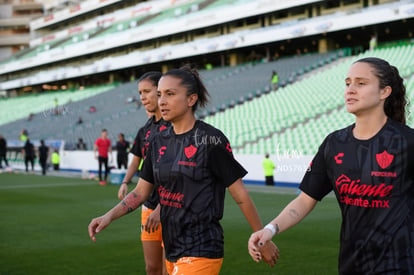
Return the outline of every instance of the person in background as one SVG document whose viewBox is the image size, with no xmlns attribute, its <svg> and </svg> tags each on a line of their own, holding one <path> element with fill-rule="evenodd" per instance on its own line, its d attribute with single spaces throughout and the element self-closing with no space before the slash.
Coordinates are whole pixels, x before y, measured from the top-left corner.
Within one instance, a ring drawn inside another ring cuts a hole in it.
<svg viewBox="0 0 414 275">
<path fill-rule="evenodd" d="M 51 161 L 55 171 L 61 170 L 60 169 L 60 157 L 59 153 L 57 149 L 55 149 L 51 156 Z"/>
<path fill-rule="evenodd" d="M 79 137 L 78 142 L 76 145 L 76 149 L 79 150 L 83 150 L 81 151 L 87 150 L 87 146 L 84 142 L 82 138 L 80 138 Z"/>
<path fill-rule="evenodd" d="M 125 137 L 123 133 L 120 133 L 118 137 L 119 139 L 116 144 L 117 156 L 117 163 L 118 169 L 121 169 L 122 165 L 126 170 L 128 167 L 128 151 L 130 146 L 129 142 L 125 140 Z"/>
<path fill-rule="evenodd" d="M 101 133 L 101 137 L 96 140 L 94 146 L 93 150 L 95 158 L 96 159 L 98 160 L 99 170 L 98 169 L 99 177 L 99 184 L 102 185 L 106 185 L 107 178 L 109 171 L 108 164 L 109 156 L 109 152 L 112 160 L 112 151 L 111 142 L 109 138 L 107 136 L 107 130 L 103 129 Z M 104 166 L 105 170 L 104 178 L 102 178 L 102 166 Z"/>
<path fill-rule="evenodd" d="M 345 78 L 345 109 L 355 116 L 355 123 L 345 128 L 329 134 L 321 144 L 300 185 L 301 193 L 283 209 L 281 213 L 262 230 L 252 234 L 248 243 L 249 253 L 255 261 L 259 261 L 261 257 L 259 250 L 263 243 L 271 240 L 273 236 L 284 232 L 304 219 L 314 208 L 318 201 L 333 191 L 339 204 L 342 218 L 338 270 L 338 274 L 414 274 L 414 130 L 406 125 L 406 111 L 407 103 L 405 86 L 397 68 L 382 59 L 371 57 L 358 60 L 351 65 Z"/>
<path fill-rule="evenodd" d="M 34 117 L 34 114 L 32 113 L 30 113 L 27 119 L 27 121 L 32 121 Z"/>
<path fill-rule="evenodd" d="M 44 140 L 40 140 L 40 146 L 38 147 L 39 163 L 41 167 L 42 171 L 42 175 L 46 175 L 47 167 L 47 162 L 49 154 L 49 148 L 45 145 Z"/>
<path fill-rule="evenodd" d="M 19 139 L 21 141 L 25 143 L 27 141 L 28 137 L 28 131 L 25 129 L 23 129 L 20 134 Z"/>
<path fill-rule="evenodd" d="M 269 154 L 267 153 L 265 154 L 265 158 L 262 162 L 262 165 L 264 170 L 265 180 L 265 184 L 268 186 L 274 186 L 274 170 L 276 166 L 275 165 L 273 161 L 269 158 Z"/>
<path fill-rule="evenodd" d="M 98 109 L 94 106 L 90 106 L 89 108 L 89 112 L 91 113 L 95 113 L 97 110 Z"/>
<path fill-rule="evenodd" d="M 7 142 L 5 138 L 0 133 L 0 169 L 4 168 L 2 166 L 3 159 L 7 168 L 9 165 L 7 159 Z"/>
<path fill-rule="evenodd" d="M 29 162 L 31 165 L 31 169 L 32 173 L 34 171 L 34 167 L 35 151 L 34 146 L 31 142 L 29 138 L 27 138 L 27 139 L 24 146 L 22 152 L 24 157 L 25 165 L 25 169 L 27 173 L 28 171 Z"/>
<path fill-rule="evenodd" d="M 371 51 L 375 49 L 377 46 L 377 36 L 378 35 L 375 34 L 371 35 L 371 37 L 369 43 L 369 48 Z"/>
<path fill-rule="evenodd" d="M 272 74 L 271 82 L 273 91 L 276 91 L 278 89 L 279 83 L 279 77 L 277 72 L 275 71 L 273 71 Z"/>
</svg>

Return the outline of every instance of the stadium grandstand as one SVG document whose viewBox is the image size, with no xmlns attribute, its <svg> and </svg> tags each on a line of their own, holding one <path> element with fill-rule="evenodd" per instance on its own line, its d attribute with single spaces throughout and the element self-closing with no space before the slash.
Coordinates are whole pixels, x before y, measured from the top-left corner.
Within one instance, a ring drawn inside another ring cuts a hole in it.
<svg viewBox="0 0 414 275">
<path fill-rule="evenodd" d="M 32 140 L 62 140 L 62 150 L 70 154 L 79 138 L 83 138 L 90 149 L 103 128 L 107 128 L 111 139 L 114 143 L 119 132 L 123 132 L 128 140 L 132 140 L 147 118 L 144 108 L 129 99 L 138 98 L 136 80 L 142 73 L 153 70 L 165 71 L 192 62 L 197 65 L 211 96 L 209 105 L 197 113 L 198 117 L 222 130 L 228 137 L 237 155 L 261 156 L 268 152 L 272 154 L 295 151 L 304 156 L 312 156 L 323 139 L 328 133 L 351 124 L 354 118 L 345 111 L 343 102 L 344 76 L 351 63 L 360 57 L 373 56 L 384 58 L 399 68 L 405 79 L 409 98 L 413 102 L 414 62 L 413 28 L 414 24 L 414 1 L 378 0 L 350 0 L 328 1 L 296 0 L 160 0 L 148 1 L 87 0 L 79 1 L 43 1 L 43 16 L 30 20 L 30 40 L 27 46 L 0 61 L 0 133 L 16 148 L 20 147 L 19 135 L 22 129 L 27 129 Z M 272 90 L 271 81 L 272 70 L 279 73 L 279 89 Z M 20 157 L 17 149 L 10 151 L 9 159 L 18 164 Z M 374 38 L 378 42 L 374 49 L 369 47 Z M 414 128 L 414 120 L 409 116 L 409 125 Z M 89 112 L 92 106 L 96 112 Z"/>
</svg>

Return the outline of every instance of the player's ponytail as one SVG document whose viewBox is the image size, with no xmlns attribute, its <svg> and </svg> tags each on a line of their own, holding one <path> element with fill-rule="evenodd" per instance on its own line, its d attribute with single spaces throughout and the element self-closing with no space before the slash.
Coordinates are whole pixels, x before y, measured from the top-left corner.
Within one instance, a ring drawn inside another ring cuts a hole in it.
<svg viewBox="0 0 414 275">
<path fill-rule="evenodd" d="M 197 102 L 192 107 L 193 113 L 197 108 L 198 106 L 203 107 L 208 103 L 209 94 L 205 86 L 202 81 L 198 72 L 195 67 L 189 64 L 187 64 L 177 69 L 173 69 L 165 73 L 164 76 L 170 75 L 175 77 L 181 79 L 181 84 L 186 87 L 189 95 L 193 94 L 197 94 L 198 98 Z"/>
<path fill-rule="evenodd" d="M 354 63 L 360 62 L 367 63 L 371 65 L 375 70 L 375 74 L 378 78 L 380 83 L 380 88 L 382 89 L 388 86 L 392 89 L 391 93 L 385 101 L 384 106 L 384 111 L 386 115 L 392 119 L 402 123 L 406 125 L 406 109 L 408 104 L 406 97 L 406 89 L 403 82 L 403 78 L 401 77 L 397 68 L 391 65 L 386 61 L 382 59 L 373 57 L 364 58 L 357 61 Z"/>
</svg>

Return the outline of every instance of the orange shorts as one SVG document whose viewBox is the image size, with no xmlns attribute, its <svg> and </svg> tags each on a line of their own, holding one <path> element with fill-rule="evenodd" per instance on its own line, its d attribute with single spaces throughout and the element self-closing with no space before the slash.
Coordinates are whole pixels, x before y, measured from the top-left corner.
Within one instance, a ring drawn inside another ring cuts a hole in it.
<svg viewBox="0 0 414 275">
<path fill-rule="evenodd" d="M 166 259 L 166 266 L 168 274 L 173 275 L 203 275 L 207 274 L 212 275 L 218 275 L 222 266 L 223 258 L 215 259 L 204 258 L 196 257 L 184 257 L 175 262 L 171 262 Z"/>
<path fill-rule="evenodd" d="M 148 232 L 144 230 L 144 226 L 149 216 L 154 210 L 148 208 L 144 206 L 142 206 L 141 215 L 141 241 L 162 241 L 162 234 L 161 225 L 153 232 L 148 233 Z"/>
</svg>

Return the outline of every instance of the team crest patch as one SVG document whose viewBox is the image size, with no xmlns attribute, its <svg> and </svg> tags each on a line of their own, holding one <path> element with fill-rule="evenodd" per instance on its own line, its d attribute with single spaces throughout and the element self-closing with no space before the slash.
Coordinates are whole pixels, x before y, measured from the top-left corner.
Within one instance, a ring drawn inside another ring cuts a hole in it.
<svg viewBox="0 0 414 275">
<path fill-rule="evenodd" d="M 387 151 L 383 150 L 385 151 L 379 154 L 376 154 L 376 159 L 379 166 L 383 169 L 387 168 L 392 162 L 394 158 L 395 157 L 387 152 Z"/>
<path fill-rule="evenodd" d="M 190 158 L 196 153 L 197 149 L 197 148 L 192 145 L 191 145 L 185 148 L 185 154 L 187 158 Z"/>
</svg>

